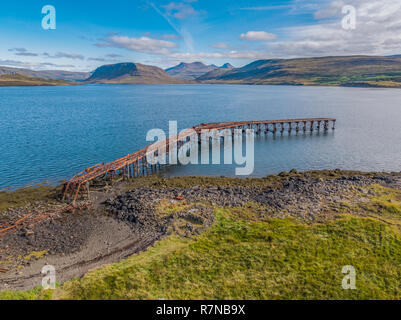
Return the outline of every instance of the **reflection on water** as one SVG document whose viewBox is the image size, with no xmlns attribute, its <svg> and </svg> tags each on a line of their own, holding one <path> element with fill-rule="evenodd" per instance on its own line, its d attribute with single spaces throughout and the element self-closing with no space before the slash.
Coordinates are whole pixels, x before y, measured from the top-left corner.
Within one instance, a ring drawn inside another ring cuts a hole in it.
<svg viewBox="0 0 401 320">
<path fill-rule="evenodd" d="M 235 169 L 239 167 L 235 161 L 231 164 L 227 164 L 226 159 L 234 159 L 234 155 L 235 145 L 233 140 L 232 153 L 228 158 L 226 154 L 228 150 L 224 148 L 224 143 L 212 140 L 209 150 L 202 150 L 200 146 L 198 152 L 199 157 L 196 165 L 191 164 L 187 165 L 180 165 L 172 167 L 163 167 L 160 173 L 164 176 L 168 177 L 179 176 L 192 176 L 196 175 L 209 176 L 237 176 Z M 301 132 L 295 133 L 294 131 L 290 134 L 287 132 L 274 134 L 270 133 L 266 134 L 254 135 L 255 150 L 254 161 L 254 168 L 252 176 L 264 176 L 268 174 L 265 170 L 275 161 L 274 154 L 269 154 L 277 142 L 277 148 L 280 148 L 280 144 L 292 143 L 302 143 L 307 139 L 323 139 L 329 142 L 336 132 L 330 129 L 329 131 Z M 212 157 L 213 152 L 218 153 L 219 164 L 215 164 Z M 242 149 L 244 157 L 246 154 L 246 140 L 242 140 L 242 148 L 237 148 Z M 202 164 L 202 154 L 204 158 L 210 156 L 206 164 Z M 266 162 L 269 157 L 272 157 L 271 162 Z M 249 158 L 247 161 L 251 161 Z"/>
</svg>

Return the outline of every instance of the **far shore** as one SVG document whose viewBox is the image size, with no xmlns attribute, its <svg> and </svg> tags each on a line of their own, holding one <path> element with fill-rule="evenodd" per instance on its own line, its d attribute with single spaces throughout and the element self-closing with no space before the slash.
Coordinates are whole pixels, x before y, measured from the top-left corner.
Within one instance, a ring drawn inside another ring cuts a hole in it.
<svg viewBox="0 0 401 320">
<path fill-rule="evenodd" d="M 306 87 L 330 87 L 351 88 L 382 89 L 384 88 L 389 89 L 401 89 L 401 84 L 387 85 L 376 85 L 369 83 L 345 84 L 341 85 L 327 84 L 312 84 L 290 83 L 269 83 L 235 82 L 209 81 L 201 82 L 193 81 L 189 81 L 173 83 L 152 83 L 148 82 L 140 83 L 123 83 L 125 82 L 120 83 L 112 82 L 106 83 L 68 82 L 59 83 L 45 82 L 6 82 L 0 81 L 0 87 L 44 87 L 67 86 L 101 85 L 238 85 L 261 86 L 283 86 Z"/>
</svg>

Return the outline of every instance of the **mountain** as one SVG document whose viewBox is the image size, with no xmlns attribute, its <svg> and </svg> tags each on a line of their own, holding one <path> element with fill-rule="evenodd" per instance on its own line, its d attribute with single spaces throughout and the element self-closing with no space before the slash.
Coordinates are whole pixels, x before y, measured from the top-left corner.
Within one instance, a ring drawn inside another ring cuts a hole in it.
<svg viewBox="0 0 401 320">
<path fill-rule="evenodd" d="M 151 84 L 174 83 L 181 83 L 183 82 L 169 76 L 163 69 L 154 66 L 150 66 L 137 63 L 117 63 L 119 64 L 105 65 L 97 68 L 86 81 L 88 83 L 109 83 L 132 84 Z"/>
<path fill-rule="evenodd" d="M 226 63 L 219 68 L 221 69 L 234 69 L 234 68 L 230 63 Z"/>
<path fill-rule="evenodd" d="M 214 65 L 206 65 L 201 62 L 186 63 L 182 62 L 180 64 L 171 68 L 164 70 L 171 76 L 179 79 L 186 80 L 193 80 L 208 72 L 213 70 L 218 69 L 218 67 Z"/>
<path fill-rule="evenodd" d="M 11 74 L 4 73 L 0 75 L 0 87 L 5 86 L 46 86 L 67 85 L 71 85 L 75 83 L 71 82 L 67 82 L 62 80 L 47 79 L 43 79 L 35 77 L 31 77 L 26 75 L 15 73 Z"/>
<path fill-rule="evenodd" d="M 35 70 L 16 68 L 8 67 L 4 67 L 0 66 L 0 75 L 12 75 L 17 74 L 42 79 L 62 80 L 65 81 L 80 81 L 85 79 L 89 77 L 91 73 L 81 72 L 74 72 L 58 70 L 36 71 Z"/>
<path fill-rule="evenodd" d="M 195 79 L 197 81 L 202 81 L 207 80 L 205 81 L 212 79 L 216 79 L 220 77 L 227 72 L 233 69 L 236 69 L 229 63 L 225 63 L 225 64 L 218 68 L 210 71 L 206 73 Z"/>
<path fill-rule="evenodd" d="M 256 84 L 307 85 L 355 86 L 364 87 L 401 87 L 401 58 L 395 57 L 363 56 L 343 56 L 339 57 L 331 57 L 284 59 L 259 60 L 240 68 L 231 69 L 224 72 L 211 72 L 196 79 L 199 81 L 211 83 L 233 83 Z"/>
<path fill-rule="evenodd" d="M 233 69 L 218 68 L 218 69 L 213 70 L 195 79 L 197 81 L 208 81 L 216 79 L 220 79 L 220 77 L 221 77 L 229 71 Z"/>
</svg>

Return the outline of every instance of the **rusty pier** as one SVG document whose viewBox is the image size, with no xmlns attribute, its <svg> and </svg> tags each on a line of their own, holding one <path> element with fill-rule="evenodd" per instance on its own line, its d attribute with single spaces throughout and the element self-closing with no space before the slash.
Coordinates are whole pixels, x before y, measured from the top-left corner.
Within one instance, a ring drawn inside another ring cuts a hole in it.
<svg viewBox="0 0 401 320">
<path fill-rule="evenodd" d="M 101 163 L 84 170 L 72 178 L 64 184 L 63 193 L 63 199 L 71 199 L 75 202 L 80 193 L 89 193 L 90 183 L 98 179 L 121 177 L 126 178 L 133 178 L 150 175 L 160 169 L 160 162 L 153 164 L 148 163 L 149 157 L 159 159 L 166 158 L 176 153 L 178 148 L 191 139 L 192 135 L 198 135 L 199 141 L 201 137 L 201 132 L 208 130 L 218 135 L 222 130 L 230 130 L 234 135 L 234 130 L 242 130 L 243 134 L 248 129 L 253 129 L 256 135 L 267 134 L 282 134 L 286 131 L 290 134 L 293 132 L 311 132 L 323 130 L 335 129 L 336 119 L 330 118 L 307 118 L 303 119 L 270 120 L 258 121 L 223 122 L 211 123 L 203 123 L 186 130 L 174 136 L 161 141 L 158 141 L 140 150 L 109 163 Z"/>
</svg>

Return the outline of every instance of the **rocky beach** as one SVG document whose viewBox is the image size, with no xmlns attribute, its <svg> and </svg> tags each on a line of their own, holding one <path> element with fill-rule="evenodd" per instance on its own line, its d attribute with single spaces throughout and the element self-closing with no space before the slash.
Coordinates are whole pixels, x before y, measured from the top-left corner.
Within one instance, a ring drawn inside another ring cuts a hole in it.
<svg viewBox="0 0 401 320">
<path fill-rule="evenodd" d="M 233 211 L 244 210 L 251 212 L 251 221 L 265 221 L 269 219 L 291 219 L 310 225 L 327 223 L 347 214 L 362 217 L 374 217 L 386 223 L 394 223 L 373 206 L 371 201 L 383 192 L 377 188 L 387 188 L 391 190 L 401 190 L 401 173 L 368 173 L 345 171 L 321 171 L 299 172 L 293 170 L 287 173 L 252 179 L 189 177 L 167 179 L 155 176 L 119 182 L 115 187 L 91 192 L 90 199 L 82 199 L 79 209 L 73 210 L 56 199 L 39 200 L 19 207 L 11 207 L 1 212 L 1 226 L 26 216 L 33 215 L 26 222 L 7 232 L 0 234 L 0 268 L 6 272 L 0 273 L 0 290 L 25 290 L 40 285 L 40 271 L 44 264 L 54 265 L 58 271 L 58 280 L 62 282 L 82 276 L 91 269 L 120 260 L 145 250 L 160 240 L 173 235 L 189 239 L 195 238 L 210 228 L 215 223 L 215 212 L 217 208 L 225 208 Z M 399 199 L 389 199 L 389 205 L 398 204 Z"/>
</svg>

